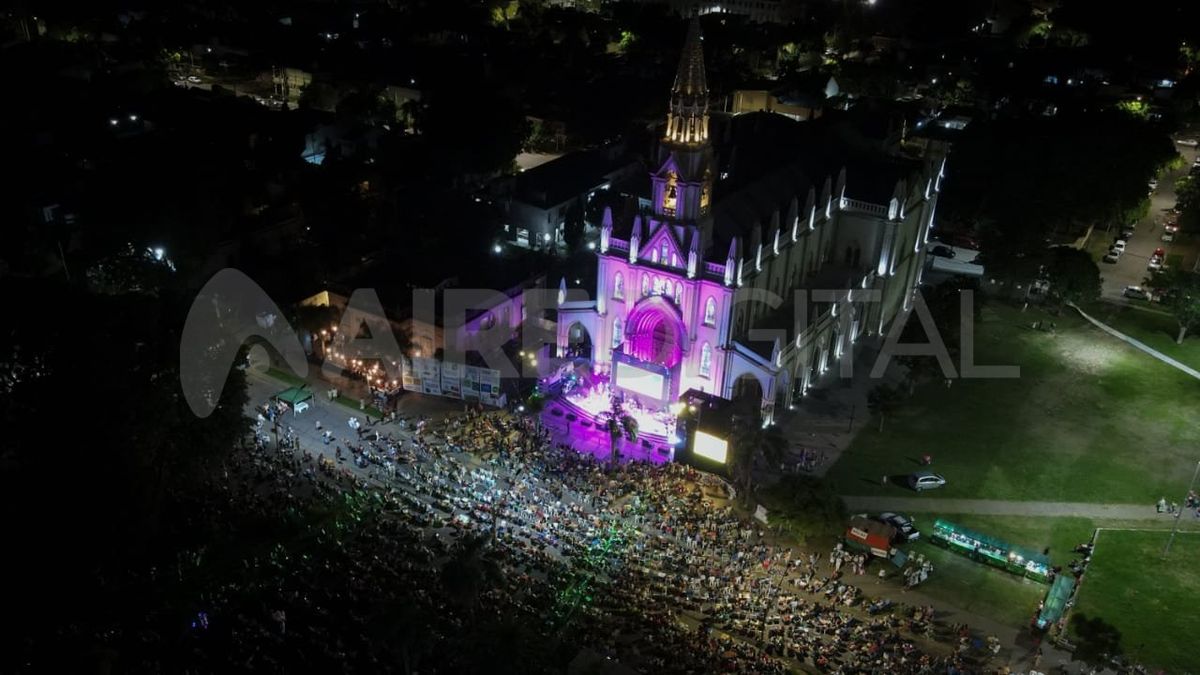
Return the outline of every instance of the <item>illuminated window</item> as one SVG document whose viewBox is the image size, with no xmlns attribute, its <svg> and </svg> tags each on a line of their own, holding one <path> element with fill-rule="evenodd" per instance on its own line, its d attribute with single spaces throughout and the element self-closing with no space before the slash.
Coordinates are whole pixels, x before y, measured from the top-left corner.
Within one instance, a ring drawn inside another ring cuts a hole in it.
<svg viewBox="0 0 1200 675">
<path fill-rule="evenodd" d="M 612 330 L 612 349 L 618 349 L 623 341 L 623 323 L 622 318 L 618 317 L 613 319 Z"/>
<path fill-rule="evenodd" d="M 650 295 L 650 279 L 649 275 L 643 275 L 642 278 L 641 288 L 643 297 Z"/>
<path fill-rule="evenodd" d="M 676 254 L 672 252 L 671 257 L 671 265 L 674 267 L 679 267 L 679 260 Z"/>
<path fill-rule="evenodd" d="M 623 276 L 619 271 L 614 275 L 613 284 L 613 298 L 618 299 L 624 299 Z"/>
<path fill-rule="evenodd" d="M 704 316 L 704 324 L 711 326 L 715 324 L 716 306 L 716 302 L 714 298 L 710 297 L 706 300 Z"/>
<path fill-rule="evenodd" d="M 682 302 L 683 288 L 681 283 L 676 282 L 674 288 L 674 300 L 677 305 L 682 306 Z"/>
<path fill-rule="evenodd" d="M 667 215 L 671 216 L 675 215 L 677 204 L 677 177 L 674 172 L 670 172 L 667 177 L 666 185 L 664 189 L 663 204 L 663 212 Z"/>
<path fill-rule="evenodd" d="M 660 259 L 659 256 L 659 252 L 656 250 L 651 250 L 651 261 L 654 263 L 658 263 Z"/>
<path fill-rule="evenodd" d="M 653 293 L 656 295 L 664 295 L 666 292 L 666 283 L 664 279 L 659 277 L 655 277 L 653 284 Z"/>
<path fill-rule="evenodd" d="M 712 349 L 709 343 L 704 343 L 702 347 L 700 358 L 699 371 L 700 376 L 707 378 L 711 377 L 712 353 Z"/>
<path fill-rule="evenodd" d="M 706 174 L 703 182 L 701 186 L 700 200 L 700 204 L 699 204 L 701 212 L 706 212 L 710 202 L 711 180 L 711 175 Z"/>
<path fill-rule="evenodd" d="M 667 243 L 663 242 L 660 247 L 661 253 L 660 258 L 664 265 L 668 259 L 669 252 Z"/>
</svg>

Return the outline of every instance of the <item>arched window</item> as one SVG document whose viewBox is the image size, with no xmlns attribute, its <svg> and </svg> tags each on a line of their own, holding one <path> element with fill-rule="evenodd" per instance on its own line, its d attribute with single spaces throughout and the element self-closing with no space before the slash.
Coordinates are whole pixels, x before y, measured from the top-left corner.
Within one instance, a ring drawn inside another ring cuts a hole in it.
<svg viewBox="0 0 1200 675">
<path fill-rule="evenodd" d="M 664 295 L 666 292 L 665 288 L 666 284 L 665 279 L 655 276 L 653 284 L 653 293 L 656 295 Z"/>
<path fill-rule="evenodd" d="M 674 288 L 674 300 L 677 305 L 682 306 L 682 302 L 683 288 L 681 282 L 676 282 Z"/>
<path fill-rule="evenodd" d="M 700 356 L 699 373 L 701 377 L 709 378 L 711 376 L 712 356 L 712 349 L 709 343 L 704 343 L 702 347 Z"/>
<path fill-rule="evenodd" d="M 659 262 L 659 252 L 656 250 L 652 250 L 651 253 L 651 260 L 654 264 Z"/>
<path fill-rule="evenodd" d="M 612 331 L 612 349 L 618 349 L 623 341 L 623 320 L 619 317 L 613 318 Z"/>
<path fill-rule="evenodd" d="M 706 300 L 704 315 L 704 324 L 710 326 L 715 325 L 716 311 L 716 303 L 715 298 L 710 297 Z"/>
<path fill-rule="evenodd" d="M 624 299 L 623 276 L 621 272 L 616 272 L 613 279 L 613 298 L 618 299 Z"/>
<path fill-rule="evenodd" d="M 679 267 L 679 261 L 678 257 L 675 253 L 671 253 L 671 265 L 674 267 Z"/>
<path fill-rule="evenodd" d="M 665 265 L 669 257 L 668 249 L 668 245 L 665 241 L 660 245 L 661 254 L 660 258 Z"/>
<path fill-rule="evenodd" d="M 644 297 L 650 295 L 650 276 L 643 274 L 642 277 L 642 296 Z"/>
</svg>

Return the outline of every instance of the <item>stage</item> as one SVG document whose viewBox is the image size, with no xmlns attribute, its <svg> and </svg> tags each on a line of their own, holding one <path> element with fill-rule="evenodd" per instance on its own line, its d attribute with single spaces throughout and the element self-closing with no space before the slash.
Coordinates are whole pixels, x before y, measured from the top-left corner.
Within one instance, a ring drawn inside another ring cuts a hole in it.
<svg viewBox="0 0 1200 675">
<path fill-rule="evenodd" d="M 611 405 L 607 396 L 594 395 L 585 397 L 562 396 L 548 403 L 542 414 L 543 424 L 555 432 L 555 442 L 568 444 L 578 451 L 594 455 L 601 462 L 611 461 L 611 437 L 607 428 L 607 420 L 603 418 L 597 419 L 600 413 L 610 410 Z M 674 434 L 673 421 L 669 428 L 645 411 L 631 410 L 627 413 L 638 420 L 639 428 L 637 440 L 632 442 L 622 438 L 620 442 L 621 461 L 647 461 L 655 463 L 665 463 L 673 460 L 672 438 Z"/>
</svg>

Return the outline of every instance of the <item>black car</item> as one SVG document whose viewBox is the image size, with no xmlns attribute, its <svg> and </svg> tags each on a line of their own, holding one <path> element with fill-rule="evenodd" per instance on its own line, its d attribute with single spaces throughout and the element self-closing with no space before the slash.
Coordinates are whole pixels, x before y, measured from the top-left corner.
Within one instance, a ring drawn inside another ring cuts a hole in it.
<svg viewBox="0 0 1200 675">
<path fill-rule="evenodd" d="M 956 256 L 956 252 L 951 248 L 943 245 L 939 245 L 932 248 L 930 252 L 931 255 L 948 258 L 953 258 Z"/>
<path fill-rule="evenodd" d="M 914 541 L 920 538 L 920 533 L 916 528 L 912 519 L 904 515 L 890 512 L 885 512 L 880 514 L 876 519 L 880 521 L 891 525 L 896 528 L 898 534 L 898 538 L 905 541 Z"/>
</svg>

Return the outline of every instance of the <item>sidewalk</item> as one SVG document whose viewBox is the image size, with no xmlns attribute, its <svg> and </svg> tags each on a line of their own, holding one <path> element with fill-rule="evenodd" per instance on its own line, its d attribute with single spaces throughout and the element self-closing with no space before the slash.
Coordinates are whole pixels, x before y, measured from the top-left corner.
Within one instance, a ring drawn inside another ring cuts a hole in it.
<svg viewBox="0 0 1200 675">
<path fill-rule="evenodd" d="M 831 363 L 829 370 L 815 381 L 805 396 L 795 401 L 793 410 L 776 410 L 777 423 L 789 443 L 789 463 L 799 461 L 803 449 L 814 451 L 821 459 L 809 474 L 820 478 L 832 467 L 864 426 L 870 422 L 872 416 L 867 402 L 868 394 L 875 386 L 886 382 L 895 384 L 901 380 L 901 371 L 893 358 L 883 378 L 870 377 L 883 343 L 881 336 L 862 337 L 845 357 L 853 356 L 851 377 L 841 377 L 841 363 Z"/>
<path fill-rule="evenodd" d="M 332 456 L 336 444 L 343 444 L 343 450 L 348 439 L 357 442 L 358 435 L 348 424 L 350 417 L 357 417 L 364 429 L 377 430 L 383 433 L 392 433 L 402 430 L 397 422 L 383 424 L 373 416 L 369 427 L 365 426 L 367 412 L 327 399 L 326 392 L 334 386 L 322 378 L 320 368 L 310 367 L 306 381 L 313 394 L 309 409 L 297 415 L 288 413 L 278 418 L 281 436 L 286 424 L 296 432 L 301 449 L 317 453 L 326 452 Z M 419 416 L 438 418 L 452 412 L 462 412 L 462 401 L 443 399 L 410 392 L 401 397 L 397 402 L 397 412 L 400 417 L 414 419 Z M 247 370 L 247 392 L 251 409 L 262 404 L 281 391 L 292 386 L 265 373 Z M 360 383 L 351 383 L 356 389 L 345 388 L 341 391 L 352 396 L 366 388 Z M 322 435 L 324 429 L 332 432 L 334 440 L 326 447 Z M 271 427 L 270 422 L 263 427 L 269 435 Z M 318 420 L 321 424 L 321 431 L 317 427 Z"/>
<path fill-rule="evenodd" d="M 1083 318 L 1100 329 L 1153 357 L 1195 378 L 1200 380 L 1200 371 L 1180 362 L 1173 358 L 1153 349 L 1147 345 L 1112 328 L 1089 315 L 1073 303 L 1066 303 L 1077 311 Z"/>
<path fill-rule="evenodd" d="M 1042 517 L 1080 517 L 1096 519 L 1140 521 L 1155 521 L 1169 525 L 1173 522 L 1173 514 L 1157 513 L 1154 504 L 1109 504 L 961 499 L 943 499 L 927 497 L 842 496 L 847 508 L 852 511 L 892 511 Z M 1185 521 L 1200 521 L 1191 512 L 1184 512 L 1181 518 Z"/>
</svg>

